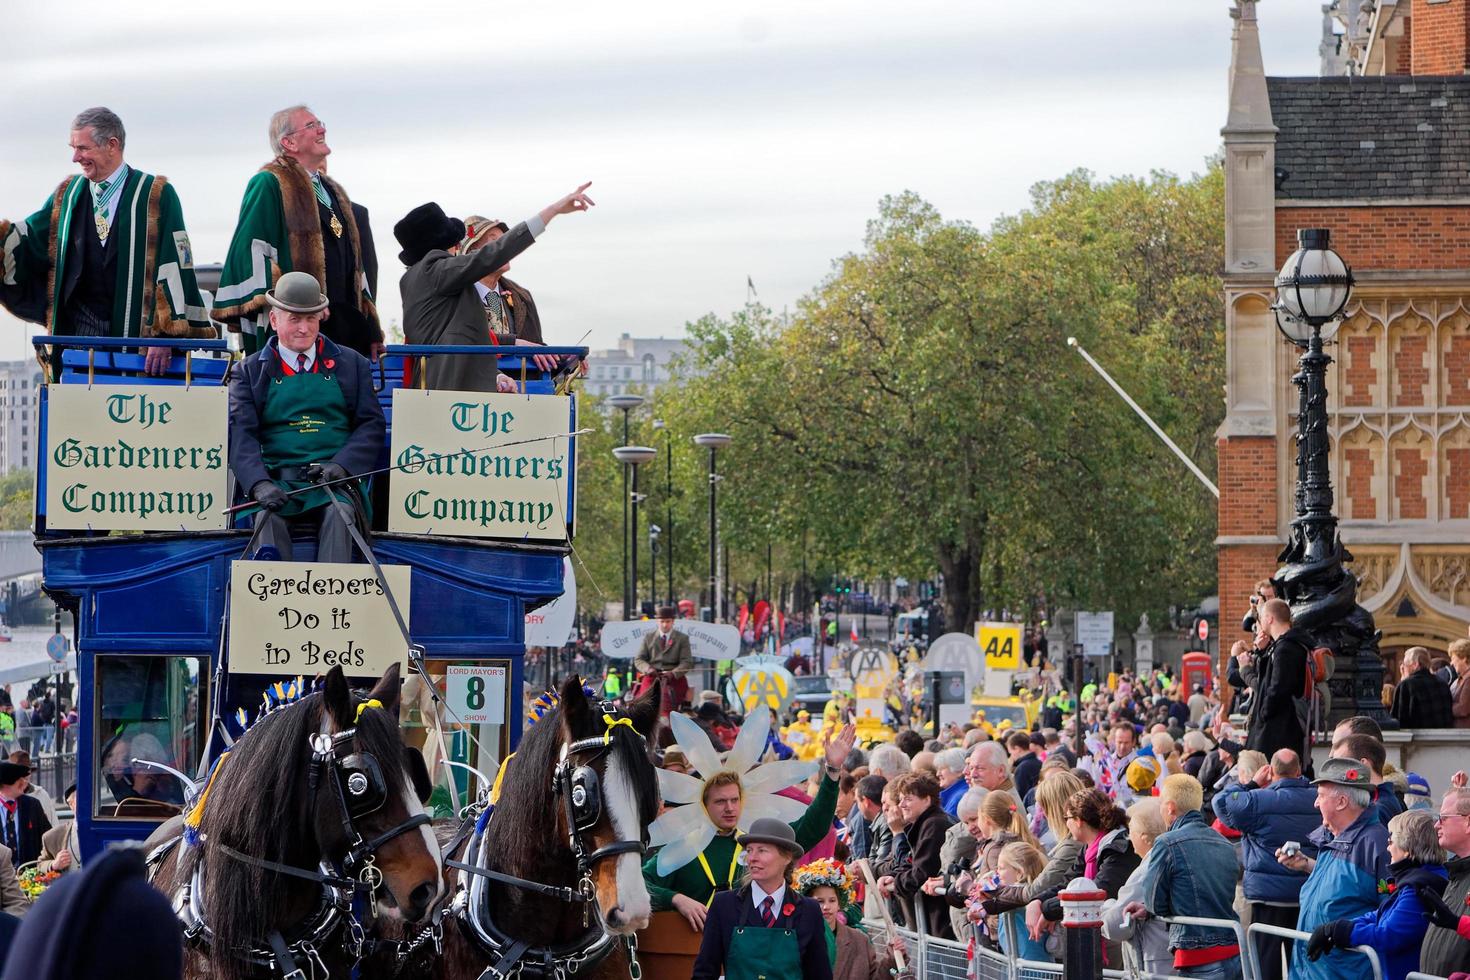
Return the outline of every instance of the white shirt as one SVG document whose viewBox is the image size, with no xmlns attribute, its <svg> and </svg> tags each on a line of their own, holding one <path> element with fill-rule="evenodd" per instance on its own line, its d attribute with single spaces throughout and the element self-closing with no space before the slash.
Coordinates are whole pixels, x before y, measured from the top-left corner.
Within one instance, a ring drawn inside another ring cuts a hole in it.
<svg viewBox="0 0 1470 980">
<path fill-rule="evenodd" d="M 293 370 L 300 371 L 304 369 L 298 367 L 299 362 L 298 358 L 301 353 L 306 357 L 304 371 L 311 372 L 316 359 L 317 346 L 314 342 L 305 352 L 299 352 L 293 351 L 281 345 L 278 349 L 283 362 Z"/>
<path fill-rule="evenodd" d="M 121 187 L 112 192 L 111 198 L 103 205 L 103 213 L 110 229 L 122 195 Z M 117 183 L 125 181 L 128 175 L 128 165 L 124 162 L 109 175 L 102 179 L 109 182 L 109 188 L 110 192 Z M 89 181 L 90 190 L 95 208 L 103 193 L 99 188 L 100 181 L 95 182 Z"/>
<path fill-rule="evenodd" d="M 785 887 L 784 883 L 771 893 L 767 893 L 756 883 L 751 881 L 751 893 L 754 906 L 759 914 L 765 899 L 768 895 L 773 899 L 772 906 L 772 915 L 780 919 Z"/>
</svg>

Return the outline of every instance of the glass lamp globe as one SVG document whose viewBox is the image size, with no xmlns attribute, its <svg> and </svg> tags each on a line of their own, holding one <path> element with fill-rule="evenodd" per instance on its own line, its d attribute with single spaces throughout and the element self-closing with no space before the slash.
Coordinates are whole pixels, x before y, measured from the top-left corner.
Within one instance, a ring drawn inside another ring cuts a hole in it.
<svg viewBox="0 0 1470 980">
<path fill-rule="evenodd" d="M 1278 327 L 1286 338 L 1298 346 L 1307 346 L 1314 331 L 1320 331 L 1324 340 L 1330 340 L 1340 326 L 1341 316 L 1350 295 L 1354 280 L 1349 267 L 1330 246 L 1330 230 L 1317 228 L 1298 230 L 1298 247 L 1284 263 L 1276 279 L 1277 301 L 1275 308 Z"/>
</svg>

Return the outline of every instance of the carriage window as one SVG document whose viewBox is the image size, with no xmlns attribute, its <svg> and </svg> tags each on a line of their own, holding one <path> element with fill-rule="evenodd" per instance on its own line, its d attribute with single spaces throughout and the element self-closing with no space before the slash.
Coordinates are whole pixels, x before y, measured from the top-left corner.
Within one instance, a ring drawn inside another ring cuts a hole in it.
<svg viewBox="0 0 1470 980">
<path fill-rule="evenodd" d="M 165 770 L 140 764 L 144 760 L 166 765 L 194 779 L 207 731 L 207 669 L 204 658 L 154 655 L 100 656 L 96 658 L 96 700 L 98 713 L 94 749 L 97 771 L 94 813 L 98 817 L 133 817 L 153 819 L 178 813 L 184 802 L 185 788 L 179 779 Z"/>
</svg>

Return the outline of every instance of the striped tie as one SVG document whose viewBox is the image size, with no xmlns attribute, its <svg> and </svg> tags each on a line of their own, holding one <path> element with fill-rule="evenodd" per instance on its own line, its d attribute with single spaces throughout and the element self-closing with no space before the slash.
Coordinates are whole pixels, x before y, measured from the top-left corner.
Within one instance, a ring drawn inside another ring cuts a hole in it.
<svg viewBox="0 0 1470 980">
<path fill-rule="evenodd" d="M 319 174 L 312 174 L 312 180 L 313 188 L 317 199 L 321 204 L 331 210 L 333 209 L 332 201 L 324 187 Z"/>
<path fill-rule="evenodd" d="M 774 927 L 776 920 L 773 909 L 774 897 L 767 895 L 761 905 L 761 915 L 766 927 Z"/>
<path fill-rule="evenodd" d="M 298 353 L 297 358 L 297 367 L 298 373 L 306 371 L 307 365 L 307 360 L 304 352 L 302 353 Z"/>
<path fill-rule="evenodd" d="M 110 185 L 110 181 L 105 180 L 96 184 L 97 192 L 94 196 L 94 220 L 99 240 L 105 243 L 110 231 L 109 223 L 107 219 L 107 202 L 109 198 L 107 191 Z"/>
</svg>

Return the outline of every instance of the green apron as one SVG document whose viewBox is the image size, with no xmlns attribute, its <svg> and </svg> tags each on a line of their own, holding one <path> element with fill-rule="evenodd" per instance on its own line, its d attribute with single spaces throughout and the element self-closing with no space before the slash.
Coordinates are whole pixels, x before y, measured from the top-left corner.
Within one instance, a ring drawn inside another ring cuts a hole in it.
<svg viewBox="0 0 1470 980">
<path fill-rule="evenodd" d="M 334 374 L 320 371 L 287 375 L 272 380 L 261 415 L 260 438 L 264 465 L 271 472 L 283 467 L 301 467 L 330 460 L 347 442 L 351 429 L 345 398 Z M 329 501 L 326 492 L 318 489 L 288 497 L 285 507 L 277 513 L 283 517 L 290 517 L 325 505 Z M 311 486 L 309 481 L 276 479 L 276 483 L 289 491 Z"/>
<path fill-rule="evenodd" d="M 767 927 L 761 922 L 751 899 L 751 892 L 741 891 L 741 914 L 733 931 L 725 959 L 724 980 L 802 980 L 802 971 L 800 949 L 795 928 L 783 928 L 782 923 L 791 924 L 788 916 L 778 916 L 775 927 Z M 786 901 L 791 897 L 788 889 Z"/>
</svg>

